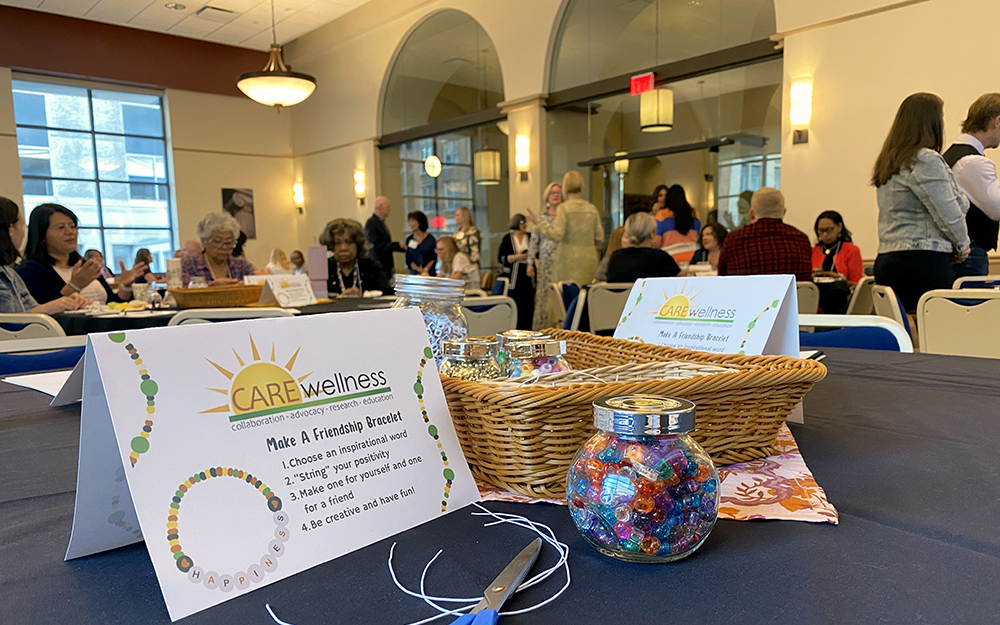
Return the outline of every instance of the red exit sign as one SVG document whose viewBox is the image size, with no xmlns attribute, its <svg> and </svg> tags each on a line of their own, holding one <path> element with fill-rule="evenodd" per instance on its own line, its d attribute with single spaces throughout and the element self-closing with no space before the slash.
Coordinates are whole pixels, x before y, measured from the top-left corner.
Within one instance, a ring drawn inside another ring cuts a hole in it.
<svg viewBox="0 0 1000 625">
<path fill-rule="evenodd" d="M 630 93 L 634 96 L 654 89 L 655 76 L 653 72 L 643 74 L 634 76 L 630 78 Z"/>
</svg>

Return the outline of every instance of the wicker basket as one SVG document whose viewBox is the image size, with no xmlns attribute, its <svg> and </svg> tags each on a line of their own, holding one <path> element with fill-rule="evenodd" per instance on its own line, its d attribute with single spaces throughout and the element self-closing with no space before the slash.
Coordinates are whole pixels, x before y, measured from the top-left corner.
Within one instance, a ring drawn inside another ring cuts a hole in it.
<svg viewBox="0 0 1000 625">
<path fill-rule="evenodd" d="M 170 293 L 173 294 L 179 308 L 225 308 L 240 307 L 255 303 L 259 300 L 264 284 L 249 285 L 239 284 L 238 285 L 200 288 L 186 288 L 170 289 Z"/>
<path fill-rule="evenodd" d="M 598 397 L 639 393 L 675 396 L 693 401 L 697 406 L 697 427 L 692 434 L 720 466 L 769 456 L 781 426 L 812 385 L 825 377 L 826 369 L 820 362 L 781 356 L 718 355 L 639 343 L 578 332 L 547 330 L 554 338 L 567 340 L 567 359 L 577 372 L 565 375 L 567 384 L 561 386 L 556 375 L 551 378 L 557 385 L 470 382 L 442 376 L 443 386 L 455 426 L 471 469 L 477 479 L 525 496 L 564 498 L 567 469 L 580 446 L 594 433 L 591 402 Z M 664 379 L 649 379 L 648 372 L 669 361 L 694 366 L 693 375 L 663 375 Z M 580 382 L 582 368 L 592 375 L 614 382 Z"/>
</svg>

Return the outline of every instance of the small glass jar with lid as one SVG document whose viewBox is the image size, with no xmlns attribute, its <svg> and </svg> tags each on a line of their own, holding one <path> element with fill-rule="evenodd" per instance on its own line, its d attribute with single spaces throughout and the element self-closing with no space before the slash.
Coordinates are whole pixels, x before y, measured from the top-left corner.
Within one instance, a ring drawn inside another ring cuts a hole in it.
<svg viewBox="0 0 1000 625">
<path fill-rule="evenodd" d="M 526 340 L 507 344 L 507 352 L 511 358 L 509 377 L 515 378 L 530 376 L 535 376 L 572 370 L 570 366 L 564 357 L 566 350 L 566 344 L 565 340 L 542 339 L 540 340 Z"/>
<path fill-rule="evenodd" d="M 497 358 L 505 376 L 510 376 L 514 361 L 509 352 L 509 345 L 518 342 L 529 340 L 533 340 L 550 339 L 549 335 L 545 333 L 536 331 L 514 329 L 496 334 L 496 338 L 498 343 L 498 351 Z"/>
<path fill-rule="evenodd" d="M 464 339 L 468 333 L 467 321 L 461 309 L 461 304 L 465 294 L 465 284 L 463 280 L 417 275 L 401 275 L 397 274 L 395 278 L 395 289 L 397 298 L 392 307 L 397 308 L 416 306 L 421 311 L 434 357 L 439 367 L 442 362 L 441 341 L 448 339 Z"/>
<path fill-rule="evenodd" d="M 447 339 L 441 342 L 443 361 L 438 371 L 444 375 L 469 381 L 477 381 L 504 377 L 496 357 L 497 351 L 497 340 L 492 337 L 474 337 L 463 339 Z"/>
<path fill-rule="evenodd" d="M 568 472 L 567 497 L 572 519 L 584 538 L 602 554 L 628 561 L 652 563 L 670 562 L 689 556 L 702 545 L 716 522 L 719 499 L 719 477 L 711 458 L 689 434 L 695 423 L 695 404 L 684 399 L 647 395 L 600 398 L 593 403 L 594 422 L 599 431 L 587 441 L 577 454 Z"/>
</svg>

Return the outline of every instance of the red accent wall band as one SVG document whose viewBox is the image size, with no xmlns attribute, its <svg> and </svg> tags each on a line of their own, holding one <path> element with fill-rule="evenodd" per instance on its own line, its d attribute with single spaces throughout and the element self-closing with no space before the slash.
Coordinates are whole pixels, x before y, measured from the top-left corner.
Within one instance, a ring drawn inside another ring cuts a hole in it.
<svg viewBox="0 0 1000 625">
<path fill-rule="evenodd" d="M 215 43 L 0 5 L 0 66 L 19 70 L 160 88 L 171 88 L 233 96 L 242 96 L 235 83 L 239 73 L 262 70 L 267 60 L 267 53 Z"/>
</svg>

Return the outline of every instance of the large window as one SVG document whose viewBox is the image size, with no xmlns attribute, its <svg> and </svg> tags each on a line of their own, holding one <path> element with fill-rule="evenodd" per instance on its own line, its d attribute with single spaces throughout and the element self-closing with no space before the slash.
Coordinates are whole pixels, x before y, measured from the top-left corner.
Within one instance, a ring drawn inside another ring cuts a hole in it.
<svg viewBox="0 0 1000 625">
<path fill-rule="evenodd" d="M 456 134 L 449 134 L 436 137 L 417 140 L 399 146 L 400 162 L 400 172 L 405 212 L 422 211 L 427 215 L 432 233 L 446 233 L 450 235 L 457 227 L 454 219 L 455 211 L 463 205 L 475 211 L 471 137 Z M 435 178 L 427 174 L 424 164 L 425 160 L 432 155 L 437 156 L 441 162 L 441 173 Z"/>
<path fill-rule="evenodd" d="M 718 201 L 719 221 L 729 229 L 740 227 L 748 222 L 749 198 L 745 196 L 743 207 L 739 203 L 742 194 L 755 191 L 764 186 L 780 188 L 781 154 L 768 154 L 734 159 L 719 162 Z"/>
<path fill-rule="evenodd" d="M 79 253 L 91 248 L 100 250 L 109 265 L 116 267 L 119 259 L 130 266 L 138 249 L 148 247 L 154 256 L 153 271 L 162 271 L 174 245 L 174 220 L 171 208 L 162 100 L 159 95 L 20 80 L 12 82 L 17 137 L 26 213 L 39 204 L 53 202 L 69 207 L 79 218 Z"/>
</svg>

